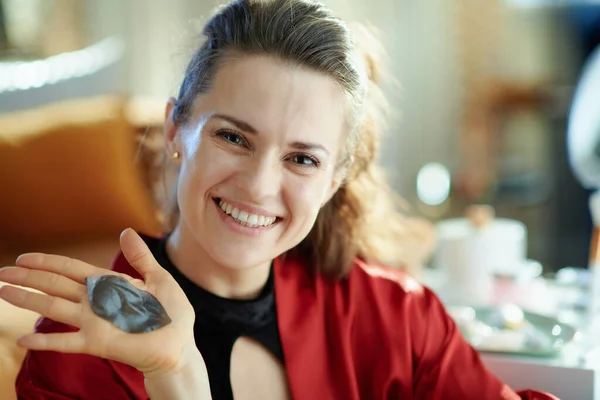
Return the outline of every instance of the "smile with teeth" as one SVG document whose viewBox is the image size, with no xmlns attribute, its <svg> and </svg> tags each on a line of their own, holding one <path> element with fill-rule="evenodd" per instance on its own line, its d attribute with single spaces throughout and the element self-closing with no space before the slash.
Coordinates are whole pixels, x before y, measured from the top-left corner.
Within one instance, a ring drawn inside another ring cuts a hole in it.
<svg viewBox="0 0 600 400">
<path fill-rule="evenodd" d="M 235 221 L 241 225 L 253 228 L 266 227 L 272 225 L 276 221 L 276 217 L 267 217 L 242 211 L 220 199 L 216 199 L 218 205 L 224 213 L 232 217 Z"/>
</svg>

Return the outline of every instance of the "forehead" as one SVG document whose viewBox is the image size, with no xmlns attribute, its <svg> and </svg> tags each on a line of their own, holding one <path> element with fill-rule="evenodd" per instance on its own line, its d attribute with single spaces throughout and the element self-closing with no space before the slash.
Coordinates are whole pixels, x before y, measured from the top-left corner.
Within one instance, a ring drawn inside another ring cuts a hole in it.
<svg viewBox="0 0 600 400">
<path fill-rule="evenodd" d="M 270 133 L 296 140 L 301 140 L 303 135 L 312 138 L 327 135 L 338 140 L 345 127 L 345 115 L 346 105 L 344 92 L 334 79 L 314 71 L 286 63 L 270 57 L 242 56 L 229 59 L 219 68 L 214 78 L 212 87 L 208 94 L 200 97 L 196 105 L 204 112 L 230 114 L 249 123 L 260 132 Z"/>
</svg>

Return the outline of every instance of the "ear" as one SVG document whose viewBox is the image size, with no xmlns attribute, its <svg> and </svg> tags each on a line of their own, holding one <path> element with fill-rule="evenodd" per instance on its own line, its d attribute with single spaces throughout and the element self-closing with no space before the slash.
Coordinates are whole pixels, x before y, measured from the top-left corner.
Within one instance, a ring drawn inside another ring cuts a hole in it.
<svg viewBox="0 0 600 400">
<path fill-rule="evenodd" d="M 175 122 L 173 116 L 174 107 L 176 102 L 175 98 L 170 98 L 166 106 L 165 113 L 165 120 L 163 129 L 164 145 L 167 154 L 171 159 L 174 152 L 181 152 L 181 147 L 180 138 L 178 134 L 179 128 Z"/>
</svg>

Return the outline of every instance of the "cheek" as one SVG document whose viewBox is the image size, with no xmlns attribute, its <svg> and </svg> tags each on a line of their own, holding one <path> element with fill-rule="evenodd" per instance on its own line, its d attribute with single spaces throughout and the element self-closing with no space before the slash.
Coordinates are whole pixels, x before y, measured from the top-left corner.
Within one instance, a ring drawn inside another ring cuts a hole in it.
<svg viewBox="0 0 600 400">
<path fill-rule="evenodd" d="M 185 158 L 180 170 L 179 181 L 179 190 L 180 202 L 183 201 L 182 208 L 189 208 L 185 206 L 196 204 L 195 208 L 203 199 L 208 200 L 207 196 L 212 188 L 227 177 L 233 169 L 230 158 L 223 156 L 219 156 L 218 151 L 210 150 L 211 143 L 202 142 L 196 151 L 187 153 L 193 157 Z"/>
<path fill-rule="evenodd" d="M 310 180 L 302 181 L 302 179 L 296 180 L 287 185 L 284 191 L 285 196 L 294 220 L 304 223 L 314 221 L 321 207 L 321 203 L 327 186 L 328 179 L 321 178 L 317 181 L 310 182 Z"/>
</svg>

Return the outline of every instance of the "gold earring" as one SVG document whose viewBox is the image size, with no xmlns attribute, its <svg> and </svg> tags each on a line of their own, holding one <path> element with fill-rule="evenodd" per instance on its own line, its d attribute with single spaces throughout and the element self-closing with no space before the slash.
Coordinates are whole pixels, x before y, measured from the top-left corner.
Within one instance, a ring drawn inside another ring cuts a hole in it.
<svg viewBox="0 0 600 400">
<path fill-rule="evenodd" d="M 178 151 L 174 151 L 172 154 L 172 158 L 175 159 L 179 159 L 180 157 L 180 153 Z"/>
</svg>

